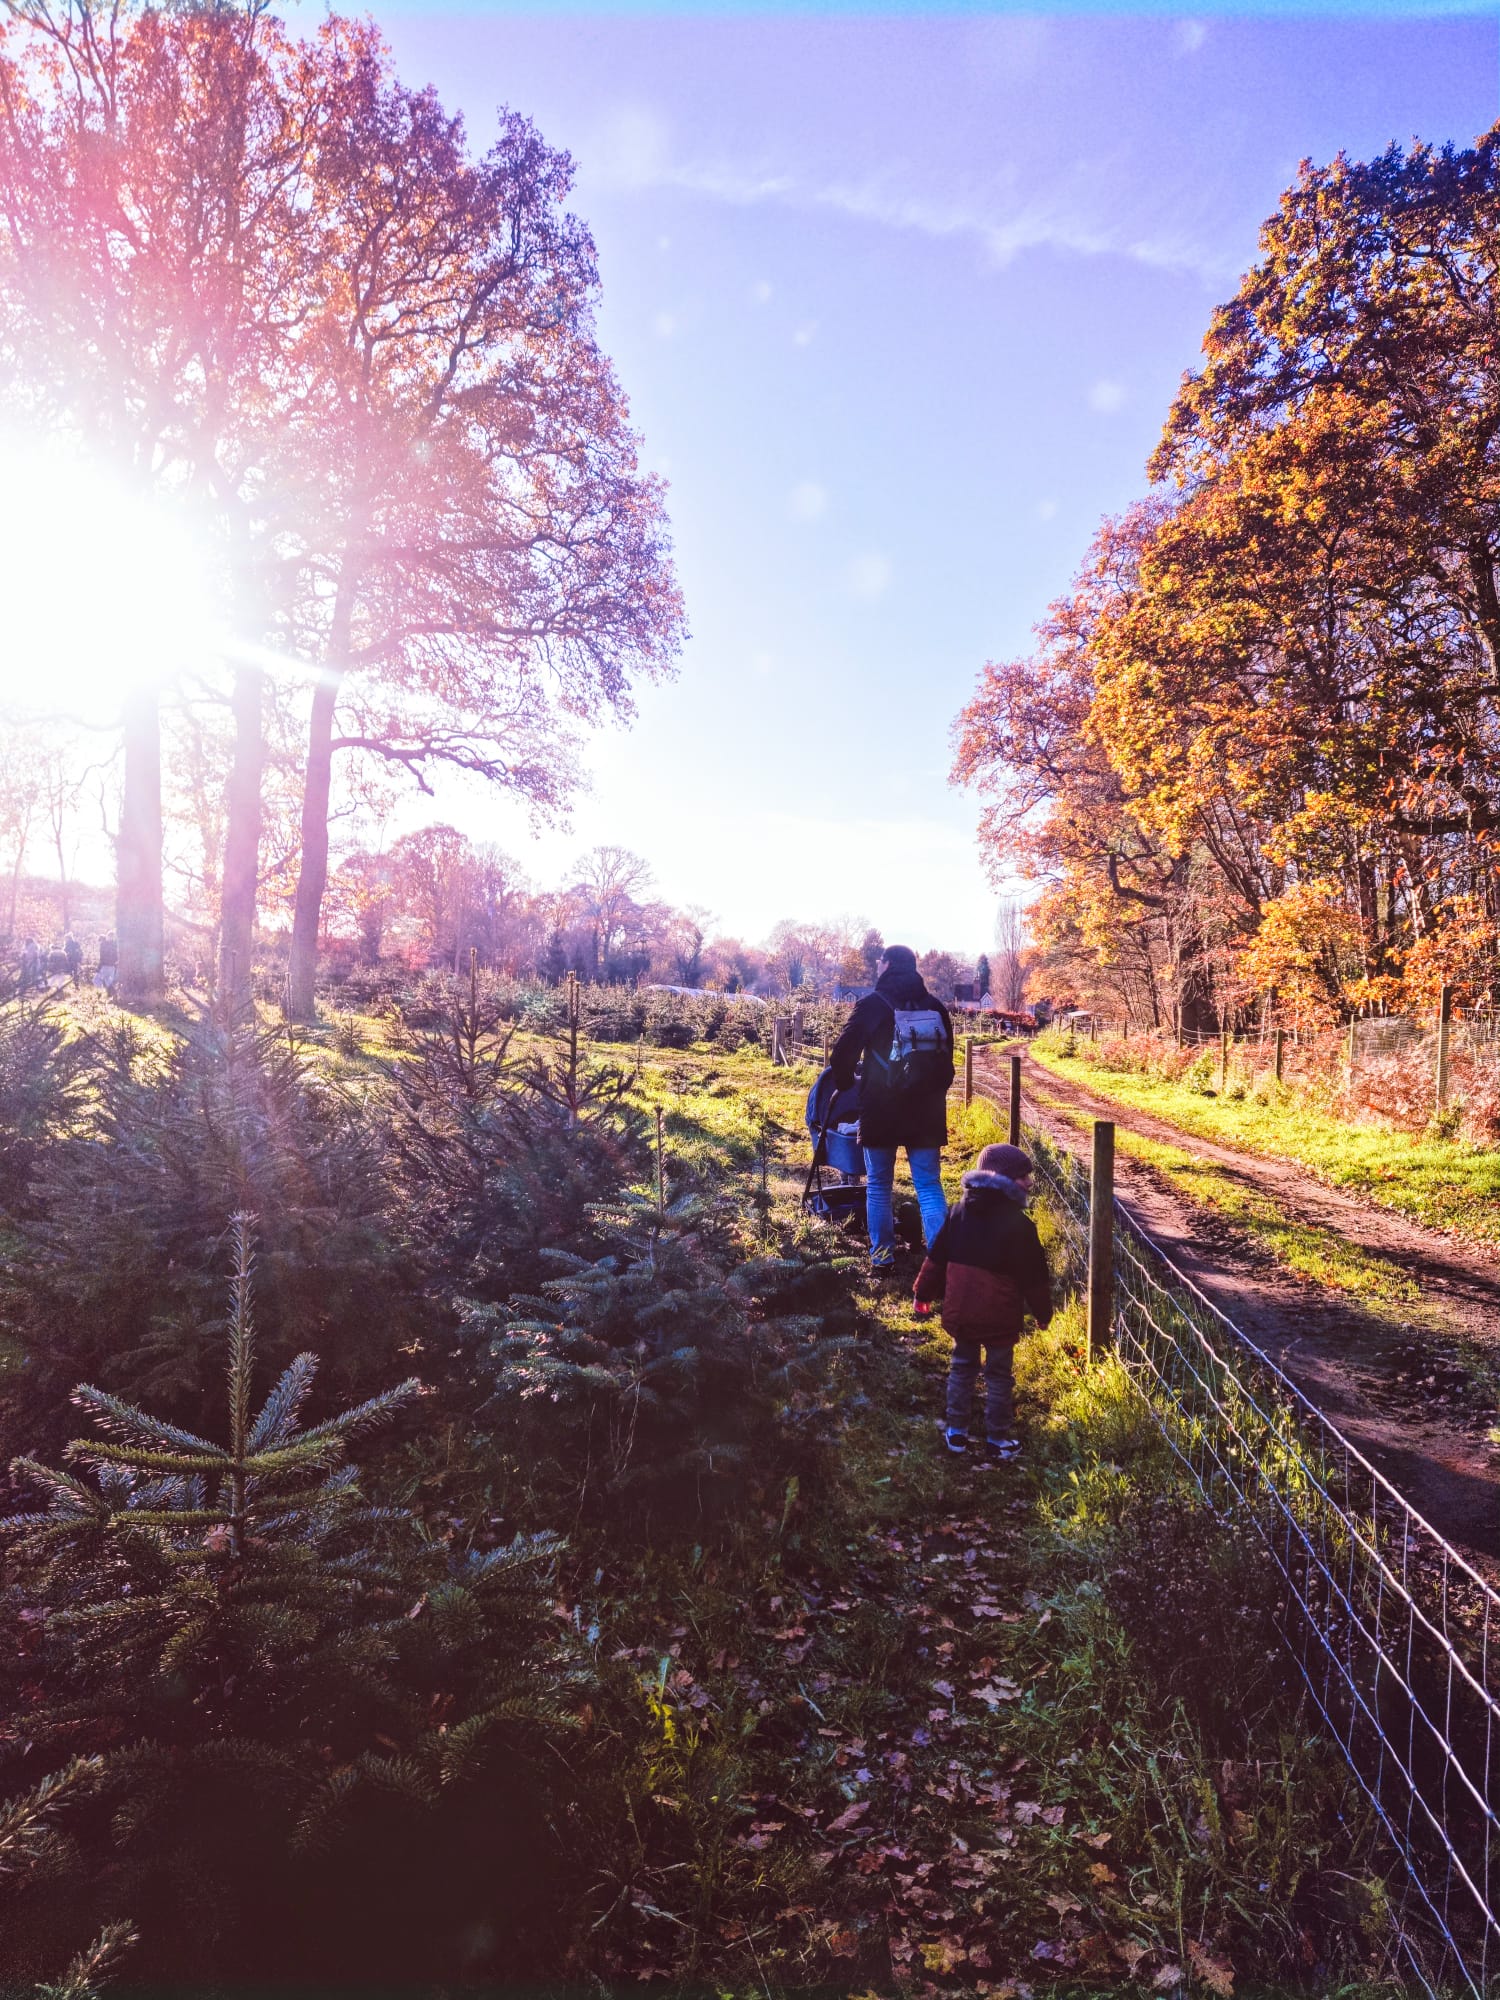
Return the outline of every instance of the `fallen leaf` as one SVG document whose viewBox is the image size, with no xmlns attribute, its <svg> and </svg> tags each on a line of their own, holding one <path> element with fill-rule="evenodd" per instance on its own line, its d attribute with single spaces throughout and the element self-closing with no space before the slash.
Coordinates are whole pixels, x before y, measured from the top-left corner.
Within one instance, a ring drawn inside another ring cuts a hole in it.
<svg viewBox="0 0 1500 2000">
<path fill-rule="evenodd" d="M 1083 1906 L 1077 1899 L 1066 1893 L 1048 1894 L 1044 1899 L 1051 1908 L 1061 1917 L 1081 1910 Z"/>
<path fill-rule="evenodd" d="M 983 1702 L 993 1711 L 999 1704 L 1019 1700 L 1022 1692 L 1011 1680 L 1003 1679 L 973 1689 L 972 1693 L 975 1698 Z"/>
<path fill-rule="evenodd" d="M 952 1973 L 964 1960 L 965 1953 L 949 1939 L 921 1944 L 920 1951 L 926 1969 L 930 1972 L 946 1974 Z"/>
<path fill-rule="evenodd" d="M 869 1801 L 859 1801 L 850 1806 L 827 1826 L 826 1831 L 837 1832 L 847 1830 L 853 1826 L 855 1822 L 869 1810 Z"/>
<path fill-rule="evenodd" d="M 1166 1992 L 1174 1989 L 1183 1983 L 1184 1976 L 1182 1968 L 1175 1964 L 1167 1964 L 1158 1972 L 1153 1980 L 1153 1991 Z"/>
<path fill-rule="evenodd" d="M 1197 1942 L 1190 1940 L 1188 1944 L 1188 1955 L 1195 1972 L 1220 2000 L 1230 2000 L 1233 1993 L 1235 1974 L 1228 1962 Z"/>
</svg>

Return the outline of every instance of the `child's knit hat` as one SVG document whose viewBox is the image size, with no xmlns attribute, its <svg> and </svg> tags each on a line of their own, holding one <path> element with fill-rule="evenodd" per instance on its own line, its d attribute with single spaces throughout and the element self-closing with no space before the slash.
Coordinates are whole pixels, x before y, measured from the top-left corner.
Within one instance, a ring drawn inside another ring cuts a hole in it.
<svg viewBox="0 0 1500 2000">
<path fill-rule="evenodd" d="M 1001 1175 L 1011 1180 L 1033 1174 L 1033 1161 L 1023 1150 L 1009 1144 L 991 1144 L 982 1150 L 976 1163 L 976 1171 Z"/>
</svg>

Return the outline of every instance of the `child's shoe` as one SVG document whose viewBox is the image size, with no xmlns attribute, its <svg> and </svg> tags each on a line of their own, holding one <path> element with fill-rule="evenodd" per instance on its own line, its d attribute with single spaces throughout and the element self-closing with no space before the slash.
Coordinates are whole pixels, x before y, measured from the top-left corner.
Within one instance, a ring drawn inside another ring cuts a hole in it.
<svg viewBox="0 0 1500 2000">
<path fill-rule="evenodd" d="M 945 1427 L 943 1434 L 945 1445 L 949 1453 L 962 1456 L 966 1454 L 968 1443 L 967 1434 L 961 1431 Z"/>
<path fill-rule="evenodd" d="M 1022 1448 L 1018 1439 L 1011 1437 L 997 1439 L 986 1439 L 985 1455 L 988 1462 L 997 1464 L 1010 1462 L 1020 1457 Z"/>
</svg>

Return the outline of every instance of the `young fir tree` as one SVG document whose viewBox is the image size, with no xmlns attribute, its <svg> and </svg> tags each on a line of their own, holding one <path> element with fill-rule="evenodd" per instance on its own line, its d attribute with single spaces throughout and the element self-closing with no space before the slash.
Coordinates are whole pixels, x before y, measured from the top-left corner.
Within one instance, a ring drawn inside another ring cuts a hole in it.
<svg viewBox="0 0 1500 2000">
<path fill-rule="evenodd" d="M 475 1298 L 495 1300 L 541 1280 L 546 1250 L 588 1234 L 587 1207 L 624 1172 L 639 1119 L 625 1101 L 625 1077 L 611 1067 L 591 1064 L 580 1043 L 576 988 L 572 985 L 562 1041 L 513 1053 L 514 1027 L 507 1022 L 495 986 L 472 966 L 467 980 L 449 982 L 440 1004 L 402 1018 L 398 1060 L 390 1066 L 393 1172 L 408 1259 L 447 1298 L 456 1280 Z"/>
<path fill-rule="evenodd" d="M 396 1976 L 400 1964 L 464 1970 L 458 1939 L 484 1932 L 502 1945 L 526 1934 L 525 1898 L 557 1855 L 553 1737 L 576 1720 L 588 1679 L 550 1611 L 556 1542 L 543 1536 L 476 1550 L 451 1549 L 408 1510 L 369 1503 L 349 1448 L 390 1423 L 421 1391 L 413 1379 L 308 1428 L 302 1422 L 317 1364 L 299 1354 L 255 1411 L 252 1264 L 247 1219 L 239 1217 L 228 1347 L 228 1414 L 221 1439 L 189 1431 L 89 1386 L 73 1397 L 100 1434 L 69 1446 L 69 1472 L 22 1458 L 11 1473 L 44 1493 L 46 1506 L 0 1523 L 11 1557 L 4 1611 L 30 1644 L 8 1671 L 7 1711 L 20 1715 L 32 1755 L 103 1756 L 90 1781 L 106 1809 L 87 1824 L 90 1866 L 73 1871 L 70 1895 L 29 1902 L 0 1935 L 0 1983 L 33 1960 L 42 1939 L 56 1962 L 59 1927 L 84 1935 L 131 1915 L 141 1924 L 141 1978 Z M 377 1883 L 375 1912 L 356 1913 Z"/>
<path fill-rule="evenodd" d="M 557 1272 L 533 1295 L 496 1307 L 468 1304 L 462 1334 L 486 1347 L 495 1391 L 483 1414 L 533 1490 L 573 1493 L 584 1516 L 632 1535 L 692 1532 L 776 1476 L 802 1476 L 832 1433 L 853 1338 L 837 1313 L 843 1289 L 831 1264 L 816 1253 L 745 1257 L 737 1205 L 699 1192 L 672 1193 L 660 1120 L 653 1183 L 594 1205 L 589 1220 L 607 1249 L 601 1258 L 557 1251 L 551 1260 Z"/>
<path fill-rule="evenodd" d="M 364 1104 L 317 1075 L 288 1038 L 243 1014 L 226 1024 L 205 1015 L 180 1039 L 150 1041 L 136 1024 L 120 1022 L 81 1039 L 82 1110 L 37 1161 L 17 1253 L 0 1273 L 0 1309 L 29 1358 L 32 1414 L 61 1408 L 67 1388 L 82 1377 L 193 1423 L 209 1397 L 217 1362 L 213 1314 L 230 1217 L 242 1209 L 256 1214 L 262 1254 L 259 1300 L 263 1349 L 283 1366 L 300 1345 L 314 1345 L 345 1394 L 359 1394 L 384 1375 L 415 1333 L 414 1308 L 387 1226 L 388 1195 L 379 1140 Z M 57 1447 L 63 1438 L 44 1429 L 6 1441 Z"/>
<path fill-rule="evenodd" d="M 49 998 L 22 997 L 0 1004 L 0 1213 L 19 1220 L 36 1216 L 33 1184 L 38 1163 L 66 1134 L 81 1110 L 82 1044 L 68 1030 L 60 1010 Z"/>
</svg>

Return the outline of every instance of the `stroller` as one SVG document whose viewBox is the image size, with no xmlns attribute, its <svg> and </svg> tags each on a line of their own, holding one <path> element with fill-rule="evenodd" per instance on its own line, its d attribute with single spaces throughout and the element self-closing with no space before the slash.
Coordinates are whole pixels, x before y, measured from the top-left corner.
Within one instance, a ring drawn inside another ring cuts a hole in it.
<svg viewBox="0 0 1500 2000">
<path fill-rule="evenodd" d="M 801 1199 L 804 1210 L 845 1227 L 866 1225 L 866 1190 L 863 1153 L 858 1137 L 859 1081 L 842 1089 L 837 1086 L 832 1068 L 824 1068 L 808 1096 L 805 1117 L 814 1152 Z"/>
</svg>

